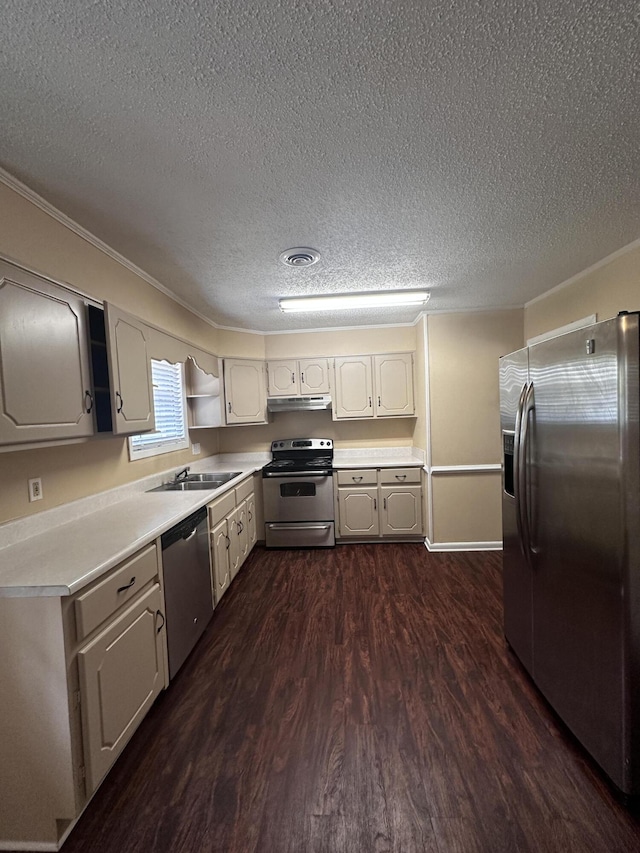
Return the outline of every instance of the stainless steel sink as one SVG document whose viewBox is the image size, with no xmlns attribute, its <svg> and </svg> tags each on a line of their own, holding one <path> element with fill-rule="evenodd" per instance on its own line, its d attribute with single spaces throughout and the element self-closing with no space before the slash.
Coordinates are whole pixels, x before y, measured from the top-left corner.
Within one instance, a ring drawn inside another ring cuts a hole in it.
<svg viewBox="0 0 640 853">
<path fill-rule="evenodd" d="M 242 472 L 232 472 L 230 473 L 205 473 L 191 474 L 186 477 L 186 482 L 215 482 L 223 484 L 238 476 Z"/>
<path fill-rule="evenodd" d="M 189 491 L 212 490 L 220 487 L 239 475 L 242 472 L 230 472 L 232 473 L 208 474 L 199 474 L 189 475 L 186 479 L 175 482 L 166 483 L 147 491 L 151 492 L 172 491 Z"/>
</svg>

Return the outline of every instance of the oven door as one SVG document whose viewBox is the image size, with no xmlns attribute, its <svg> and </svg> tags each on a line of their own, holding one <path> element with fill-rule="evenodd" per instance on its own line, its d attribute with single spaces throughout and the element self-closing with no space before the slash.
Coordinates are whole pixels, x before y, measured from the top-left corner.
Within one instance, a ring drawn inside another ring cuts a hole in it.
<svg viewBox="0 0 640 853">
<path fill-rule="evenodd" d="M 266 522 L 291 522 L 334 521 L 333 474 L 309 474 L 301 472 L 297 474 L 267 477 L 263 478 L 264 516 Z"/>
</svg>

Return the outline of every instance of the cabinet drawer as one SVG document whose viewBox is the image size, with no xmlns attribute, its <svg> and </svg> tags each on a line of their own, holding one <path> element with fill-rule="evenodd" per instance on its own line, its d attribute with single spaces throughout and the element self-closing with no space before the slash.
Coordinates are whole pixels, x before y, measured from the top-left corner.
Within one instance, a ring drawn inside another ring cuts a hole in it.
<svg viewBox="0 0 640 853">
<path fill-rule="evenodd" d="M 77 627 L 77 636 L 79 640 L 85 638 L 99 625 L 126 602 L 132 598 L 150 581 L 158 575 L 157 549 L 154 542 L 114 570 L 101 582 L 75 600 L 75 611 Z"/>
<path fill-rule="evenodd" d="M 221 520 L 227 516 L 236 507 L 235 490 L 232 489 L 218 498 L 209 505 L 209 525 L 211 529 Z"/>
<path fill-rule="evenodd" d="M 235 487 L 236 499 L 236 504 L 238 504 L 243 500 L 247 498 L 254 490 L 253 483 L 253 478 L 254 477 L 250 476 Z"/>
<path fill-rule="evenodd" d="M 355 470 L 338 470 L 337 475 L 337 481 L 339 486 L 348 486 L 369 485 L 377 483 L 377 473 L 376 469 L 359 469 Z"/>
<path fill-rule="evenodd" d="M 397 468 L 381 469 L 380 474 L 380 482 L 383 484 L 393 484 L 395 485 L 405 483 L 419 484 L 421 481 L 421 467 L 408 467 L 406 468 Z"/>
</svg>

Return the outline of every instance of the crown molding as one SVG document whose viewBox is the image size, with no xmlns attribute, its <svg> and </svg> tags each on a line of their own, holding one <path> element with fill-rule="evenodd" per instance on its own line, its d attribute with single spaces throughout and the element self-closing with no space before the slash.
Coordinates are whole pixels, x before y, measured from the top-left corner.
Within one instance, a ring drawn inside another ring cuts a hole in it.
<svg viewBox="0 0 640 853">
<path fill-rule="evenodd" d="M 640 237 L 625 246 L 619 249 L 585 269 L 574 275 L 540 295 L 530 300 L 523 305 L 525 309 L 566 288 L 619 258 L 639 248 L 640 248 Z"/>
<path fill-rule="evenodd" d="M 195 309 L 188 303 L 160 282 L 78 223 L 0 166 L 0 182 L 16 192 L 58 222 L 94 247 L 162 293 L 209 325 L 217 329 L 222 327 Z"/>
</svg>

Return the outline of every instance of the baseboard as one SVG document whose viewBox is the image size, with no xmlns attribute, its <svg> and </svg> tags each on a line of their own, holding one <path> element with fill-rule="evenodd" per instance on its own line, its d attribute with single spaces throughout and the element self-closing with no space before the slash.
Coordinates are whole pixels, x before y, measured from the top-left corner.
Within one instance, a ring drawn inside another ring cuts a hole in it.
<svg viewBox="0 0 640 853">
<path fill-rule="evenodd" d="M 427 538 L 425 538 L 425 547 L 431 552 L 477 551 L 502 550 L 503 545 L 502 541 L 468 542 L 432 542 Z"/>
</svg>

